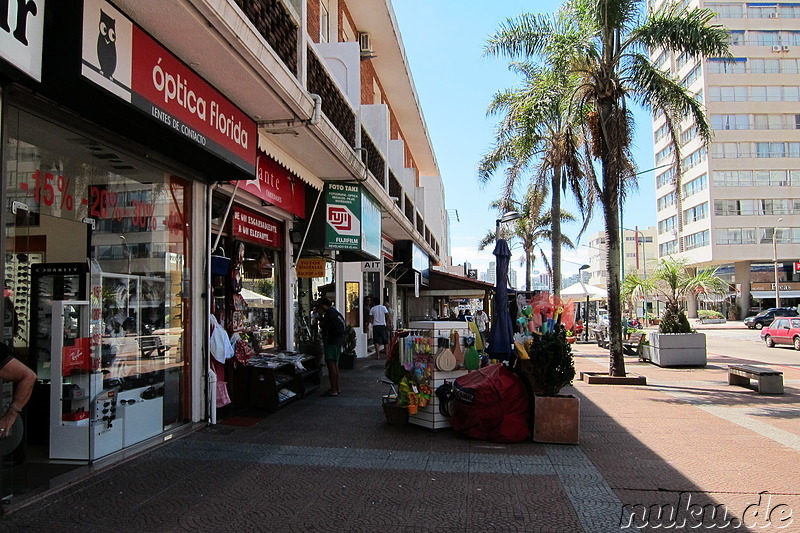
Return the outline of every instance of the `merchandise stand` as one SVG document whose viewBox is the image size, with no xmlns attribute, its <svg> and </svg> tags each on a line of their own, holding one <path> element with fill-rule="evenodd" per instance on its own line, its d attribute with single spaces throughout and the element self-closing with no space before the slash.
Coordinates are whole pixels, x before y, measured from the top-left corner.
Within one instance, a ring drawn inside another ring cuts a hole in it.
<svg viewBox="0 0 800 533">
<path fill-rule="evenodd" d="M 408 336 L 399 339 L 399 354 L 400 360 L 406 370 L 413 373 L 415 379 L 420 385 L 426 384 L 432 393 L 426 405 L 417 407 L 417 412 L 409 415 L 409 423 L 434 430 L 451 427 L 449 419 L 440 412 L 439 400 L 435 394 L 435 389 L 446 381 L 453 381 L 457 378 L 468 373 L 463 367 L 452 370 L 443 370 L 436 367 L 435 362 L 435 356 L 446 348 L 440 345 L 439 339 L 450 339 L 452 328 L 447 328 L 415 329 L 408 330 Z"/>
</svg>

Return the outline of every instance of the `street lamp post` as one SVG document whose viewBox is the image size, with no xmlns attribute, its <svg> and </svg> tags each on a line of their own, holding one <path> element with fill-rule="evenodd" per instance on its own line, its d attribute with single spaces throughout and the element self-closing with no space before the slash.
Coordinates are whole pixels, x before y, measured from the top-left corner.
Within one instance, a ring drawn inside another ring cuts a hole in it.
<svg viewBox="0 0 800 533">
<path fill-rule="evenodd" d="M 773 248 L 774 275 L 776 307 L 781 307 L 780 293 L 779 282 L 778 270 L 777 247 L 777 236 L 778 224 L 783 221 L 783 217 L 777 219 L 776 225 L 773 229 L 773 236 L 772 240 Z"/>
<path fill-rule="evenodd" d="M 583 280 L 582 271 L 592 268 L 589 264 L 583 264 L 563 259 L 562 258 L 562 262 L 573 263 L 571 264 L 581 265 L 578 270 L 579 282 L 586 297 L 585 307 L 583 315 L 584 321 L 584 340 L 588 342 L 588 312 L 590 296 L 588 290 L 587 290 Z"/>
<path fill-rule="evenodd" d="M 499 228 L 501 223 L 505 223 L 513 221 L 522 218 L 522 214 L 516 211 L 509 211 L 502 214 L 496 221 L 496 228 L 495 239 L 496 241 L 500 238 L 499 233 Z"/>
<path fill-rule="evenodd" d="M 623 230 L 632 231 L 641 236 L 642 250 L 642 262 L 643 278 L 646 279 L 646 263 L 645 242 L 645 238 L 644 234 L 640 230 L 636 229 L 623 228 Z M 647 325 L 647 297 L 646 292 L 643 295 L 643 308 L 645 325 Z"/>
</svg>

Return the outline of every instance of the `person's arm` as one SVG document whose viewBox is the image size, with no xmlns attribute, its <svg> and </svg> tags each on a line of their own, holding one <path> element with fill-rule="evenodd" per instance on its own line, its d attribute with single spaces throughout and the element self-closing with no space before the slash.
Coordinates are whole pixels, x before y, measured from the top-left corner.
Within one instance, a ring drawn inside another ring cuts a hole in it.
<svg viewBox="0 0 800 533">
<path fill-rule="evenodd" d="M 11 381 L 15 383 L 13 399 L 5 414 L 0 419 L 0 438 L 6 437 L 11 434 L 11 427 L 21 412 L 22 408 L 26 405 L 31 395 L 37 377 L 35 373 L 20 361 L 16 359 L 12 359 L 0 369 L 0 379 L 7 381 Z"/>
</svg>

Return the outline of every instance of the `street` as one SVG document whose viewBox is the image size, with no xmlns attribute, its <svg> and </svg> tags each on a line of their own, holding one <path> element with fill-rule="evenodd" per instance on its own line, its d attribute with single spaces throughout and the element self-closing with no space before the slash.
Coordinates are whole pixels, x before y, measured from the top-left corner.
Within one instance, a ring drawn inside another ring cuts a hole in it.
<svg viewBox="0 0 800 533">
<path fill-rule="evenodd" d="M 697 329 L 707 335 L 708 357 L 718 356 L 723 357 L 733 357 L 752 360 L 761 364 L 787 367 L 800 368 L 800 353 L 789 346 L 777 346 L 773 348 L 766 347 L 760 337 L 760 331 L 746 328 L 743 324 L 726 323 L 718 326 L 726 326 L 726 328 L 702 325 Z"/>
</svg>

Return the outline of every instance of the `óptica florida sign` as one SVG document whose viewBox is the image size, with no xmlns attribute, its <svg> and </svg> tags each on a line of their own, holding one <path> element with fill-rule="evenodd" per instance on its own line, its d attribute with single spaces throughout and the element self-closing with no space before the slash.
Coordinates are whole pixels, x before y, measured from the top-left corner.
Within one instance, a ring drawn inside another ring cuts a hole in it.
<svg viewBox="0 0 800 533">
<path fill-rule="evenodd" d="M 325 187 L 325 240 L 324 245 L 325 249 L 355 251 L 362 252 L 378 259 L 381 251 L 381 225 L 380 210 L 376 201 L 359 185 L 328 183 Z"/>
<path fill-rule="evenodd" d="M 87 79 L 115 95 L 150 116 L 152 120 L 182 136 L 204 149 L 242 169 L 248 174 L 256 176 L 256 154 L 257 132 L 256 123 L 224 96 L 116 8 L 104 0 L 84 0 L 81 73 Z"/>
</svg>

